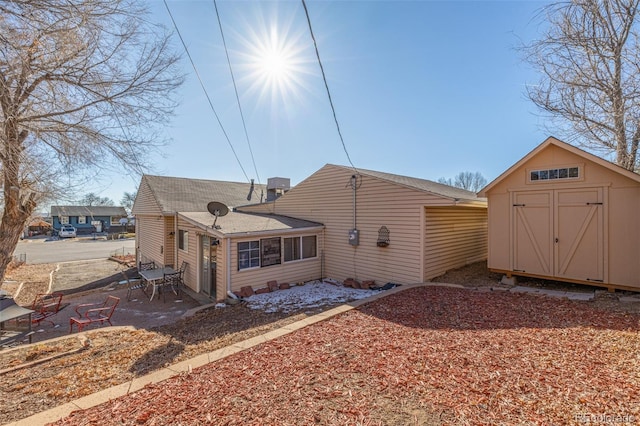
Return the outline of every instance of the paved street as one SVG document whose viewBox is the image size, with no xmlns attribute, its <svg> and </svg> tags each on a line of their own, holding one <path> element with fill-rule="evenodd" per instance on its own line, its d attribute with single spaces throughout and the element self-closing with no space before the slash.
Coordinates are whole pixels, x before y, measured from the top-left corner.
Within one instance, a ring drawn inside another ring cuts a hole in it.
<svg viewBox="0 0 640 426">
<path fill-rule="evenodd" d="M 41 237 L 42 238 L 26 239 L 19 242 L 13 255 L 26 254 L 26 262 L 30 264 L 63 262 L 94 259 L 102 259 L 107 258 L 117 252 L 126 254 L 135 252 L 135 239 L 129 239 L 115 240 L 93 239 L 90 237 L 83 237 L 70 239 L 56 240 L 52 240 Z"/>
</svg>

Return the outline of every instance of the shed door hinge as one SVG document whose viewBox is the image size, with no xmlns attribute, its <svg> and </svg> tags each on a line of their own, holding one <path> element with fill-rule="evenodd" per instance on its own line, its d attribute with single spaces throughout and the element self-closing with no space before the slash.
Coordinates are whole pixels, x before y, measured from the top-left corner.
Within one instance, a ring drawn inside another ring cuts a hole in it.
<svg viewBox="0 0 640 426">
<path fill-rule="evenodd" d="M 603 202 L 587 202 L 586 205 L 603 205 Z"/>
<path fill-rule="evenodd" d="M 588 278 L 585 280 L 595 282 L 603 282 L 603 280 L 601 279 L 594 279 Z"/>
<path fill-rule="evenodd" d="M 514 207 L 525 207 L 525 204 L 513 204 Z"/>
</svg>

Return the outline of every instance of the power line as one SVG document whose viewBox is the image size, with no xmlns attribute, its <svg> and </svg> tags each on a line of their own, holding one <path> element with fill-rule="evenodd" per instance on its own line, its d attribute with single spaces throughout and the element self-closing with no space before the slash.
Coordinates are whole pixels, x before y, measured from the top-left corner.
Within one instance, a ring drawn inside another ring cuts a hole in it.
<svg viewBox="0 0 640 426">
<path fill-rule="evenodd" d="M 216 0 L 213 1 L 216 13 L 218 23 L 225 52 L 234 88 L 236 98 L 245 135 L 251 157 L 258 182 L 260 185 L 260 180 L 251 146 L 243 112 L 240 101 L 236 83 L 233 71 L 230 60 L 227 46 L 221 22 L 217 4 Z"/>
<path fill-rule="evenodd" d="M 222 123 L 215 109 L 208 93 L 205 87 L 195 64 L 180 32 L 172 14 L 166 0 L 163 0 L 165 6 L 168 12 L 173 24 L 187 55 L 197 77 L 201 87 L 208 101 L 210 107 L 215 116 L 220 127 L 246 179 L 250 182 L 250 180 L 245 170 L 240 161 L 238 156 Z"/>
<path fill-rule="evenodd" d="M 352 168 L 357 172 L 357 170 L 352 161 L 347 150 L 340 128 L 335 109 L 330 92 L 327 81 L 324 69 L 321 61 L 317 44 L 312 28 L 308 10 L 306 5 L 305 0 L 301 0 L 304 8 L 311 37 L 313 41 L 317 58 L 321 71 L 324 83 L 330 104 L 339 137 L 341 141 L 343 149 Z"/>
</svg>

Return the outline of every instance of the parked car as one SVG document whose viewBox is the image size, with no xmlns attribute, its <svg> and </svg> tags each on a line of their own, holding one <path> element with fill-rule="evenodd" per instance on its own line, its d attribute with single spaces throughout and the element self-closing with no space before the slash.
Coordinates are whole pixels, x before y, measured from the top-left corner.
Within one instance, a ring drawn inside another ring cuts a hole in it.
<svg viewBox="0 0 640 426">
<path fill-rule="evenodd" d="M 63 225 L 58 233 L 59 238 L 73 238 L 77 236 L 76 228 L 72 226 L 66 225 Z"/>
</svg>

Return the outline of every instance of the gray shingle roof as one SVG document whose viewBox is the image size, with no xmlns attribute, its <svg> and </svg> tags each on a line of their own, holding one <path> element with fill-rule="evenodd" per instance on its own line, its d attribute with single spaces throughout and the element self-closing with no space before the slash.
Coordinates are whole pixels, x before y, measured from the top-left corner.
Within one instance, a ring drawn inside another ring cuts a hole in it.
<svg viewBox="0 0 640 426">
<path fill-rule="evenodd" d="M 51 216 L 123 216 L 127 216 L 125 208 L 121 206 L 51 206 Z"/>
<path fill-rule="evenodd" d="M 245 183 L 174 177 L 147 175 L 143 177 L 147 181 L 163 213 L 186 212 L 207 212 L 207 204 L 212 201 L 224 203 L 230 208 L 260 202 L 261 192 L 266 199 L 266 185 L 255 184 L 251 199 L 247 199 L 251 187 L 251 183 Z"/>
<path fill-rule="evenodd" d="M 442 196 L 447 198 L 463 200 L 478 200 L 476 193 L 462 189 L 439 183 L 424 179 L 410 177 L 358 168 L 357 170 L 360 174 L 369 176 L 394 183 Z M 336 167 L 352 170 L 351 168 L 337 165 Z"/>
<path fill-rule="evenodd" d="M 283 216 L 268 214 L 262 214 L 235 212 L 229 212 L 227 215 L 219 217 L 215 223 L 221 227 L 216 232 L 226 235 L 244 233 L 301 230 L 307 228 L 320 228 L 324 226 L 320 223 Z M 214 222 L 214 216 L 207 212 L 182 212 L 178 214 L 191 222 L 211 229 Z"/>
</svg>

